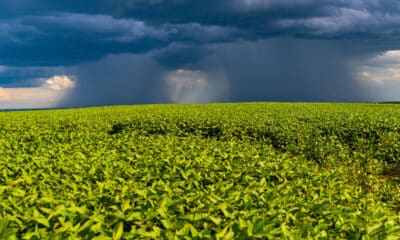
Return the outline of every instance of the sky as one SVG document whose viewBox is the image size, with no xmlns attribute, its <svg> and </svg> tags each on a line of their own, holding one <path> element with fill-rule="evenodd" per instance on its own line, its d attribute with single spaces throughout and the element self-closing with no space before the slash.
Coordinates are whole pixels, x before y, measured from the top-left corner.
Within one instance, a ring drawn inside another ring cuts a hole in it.
<svg viewBox="0 0 400 240">
<path fill-rule="evenodd" d="M 45 0 L 0 1 L 0 90 L 0 109 L 13 108 L 40 108 L 73 107 L 125 104 L 169 103 L 195 103 L 261 101 L 331 102 L 355 102 L 400 101 L 400 2 L 396 0 L 169 0 L 67 0 L 63 1 Z"/>
</svg>

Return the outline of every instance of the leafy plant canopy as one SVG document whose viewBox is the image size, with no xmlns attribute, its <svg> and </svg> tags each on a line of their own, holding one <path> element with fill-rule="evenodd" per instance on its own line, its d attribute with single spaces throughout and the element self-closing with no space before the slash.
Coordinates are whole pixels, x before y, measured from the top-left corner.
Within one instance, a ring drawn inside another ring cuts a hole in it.
<svg viewBox="0 0 400 240">
<path fill-rule="evenodd" d="M 400 195 L 398 181 L 400 177 L 400 106 L 387 104 L 305 104 L 283 103 L 243 103 L 239 104 L 122 106 L 64 110 L 9 112 L 0 113 L 0 239 L 244 239 L 400 239 Z"/>
</svg>

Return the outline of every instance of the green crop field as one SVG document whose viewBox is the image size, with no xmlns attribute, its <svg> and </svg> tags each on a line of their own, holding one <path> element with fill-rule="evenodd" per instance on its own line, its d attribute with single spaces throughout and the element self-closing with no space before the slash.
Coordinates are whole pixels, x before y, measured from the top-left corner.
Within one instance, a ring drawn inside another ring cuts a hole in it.
<svg viewBox="0 0 400 240">
<path fill-rule="evenodd" d="M 272 103 L 242 103 L 236 104 L 124 106 L 63 110 L 7 112 L 0 113 L 0 239 L 313 239 L 400 239 L 400 105 L 382 104 L 316 104 Z"/>
</svg>

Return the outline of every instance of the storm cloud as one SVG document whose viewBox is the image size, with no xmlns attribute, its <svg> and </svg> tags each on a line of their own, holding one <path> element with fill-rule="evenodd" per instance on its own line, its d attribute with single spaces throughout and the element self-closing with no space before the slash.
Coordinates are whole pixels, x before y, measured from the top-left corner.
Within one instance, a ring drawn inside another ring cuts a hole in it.
<svg viewBox="0 0 400 240">
<path fill-rule="evenodd" d="M 371 101 L 385 99 L 385 91 L 390 99 L 400 98 L 397 76 L 399 64 L 383 65 L 382 60 L 400 49 L 400 2 L 393 0 L 382 1 L 370 0 L 327 1 L 307 0 L 235 0 L 231 1 L 213 0 L 104 0 L 84 2 L 76 0 L 64 1 L 37 0 L 0 1 L 0 70 L 0 87 L 6 88 L 28 87 L 32 88 L 40 86 L 37 80 L 59 75 L 75 75 L 76 85 L 68 98 L 57 104 L 64 106 L 192 101 L 197 102 L 220 101 Z M 171 98 L 171 79 L 182 79 L 183 74 L 187 80 L 182 80 L 175 89 L 193 89 L 179 96 L 189 95 L 178 101 Z M 200 92 L 214 92 L 211 98 L 199 100 Z M 202 79 L 203 83 L 195 85 L 191 78 Z M 370 79 L 386 79 L 378 85 Z"/>
</svg>

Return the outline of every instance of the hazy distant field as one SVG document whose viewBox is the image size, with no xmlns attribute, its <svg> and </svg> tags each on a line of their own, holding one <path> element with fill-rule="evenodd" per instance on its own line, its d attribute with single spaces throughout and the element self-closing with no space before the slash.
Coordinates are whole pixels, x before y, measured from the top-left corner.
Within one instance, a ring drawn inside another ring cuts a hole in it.
<svg viewBox="0 0 400 240">
<path fill-rule="evenodd" d="M 240 104 L 127 106 L 64 110 L 8 112 L 0 112 L 0 239 L 193 239 L 297 239 L 301 238 L 324 239 L 333 238 L 356 239 L 396 239 L 400 237 L 400 105 L 380 104 L 302 104 L 280 103 L 244 103 Z"/>
</svg>

